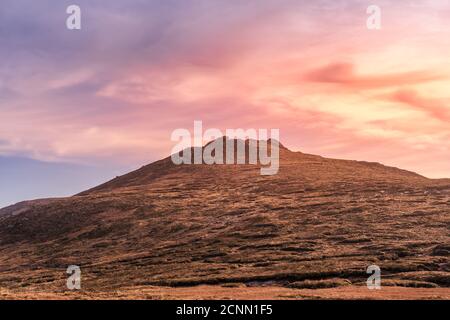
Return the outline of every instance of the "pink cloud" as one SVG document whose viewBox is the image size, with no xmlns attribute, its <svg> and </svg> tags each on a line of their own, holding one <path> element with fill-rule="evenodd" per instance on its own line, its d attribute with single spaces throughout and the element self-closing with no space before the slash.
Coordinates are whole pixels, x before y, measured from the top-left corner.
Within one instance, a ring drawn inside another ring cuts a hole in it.
<svg viewBox="0 0 450 320">
<path fill-rule="evenodd" d="M 335 84 L 355 88 L 365 89 L 389 87 L 411 84 L 415 84 L 437 80 L 443 77 L 442 76 L 428 71 L 414 71 L 398 73 L 381 74 L 373 75 L 361 75 L 356 72 L 354 64 L 348 63 L 334 63 L 311 71 L 306 74 L 304 78 L 306 81 Z"/>
<path fill-rule="evenodd" d="M 400 90 L 390 95 L 390 99 L 393 101 L 402 103 L 412 107 L 417 110 L 420 110 L 441 121 L 450 122 L 450 102 L 448 98 L 446 101 L 439 99 L 434 99 L 421 96 L 417 91 L 411 90 Z"/>
</svg>

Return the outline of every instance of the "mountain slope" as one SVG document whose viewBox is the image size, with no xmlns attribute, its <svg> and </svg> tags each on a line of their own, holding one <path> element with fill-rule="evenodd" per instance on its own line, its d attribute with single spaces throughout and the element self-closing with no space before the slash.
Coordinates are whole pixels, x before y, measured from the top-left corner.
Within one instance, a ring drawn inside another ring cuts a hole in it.
<svg viewBox="0 0 450 320">
<path fill-rule="evenodd" d="M 82 269 L 84 290 L 105 290 L 146 285 L 168 285 L 175 286 L 211 283 L 243 282 L 250 285 L 270 281 L 289 286 L 304 280 L 347 279 L 355 283 L 366 281 L 366 266 L 374 264 L 380 265 L 384 279 L 400 285 L 450 286 L 449 236 L 450 212 L 450 181 L 428 179 L 414 173 L 374 163 L 329 159 L 290 151 L 282 146 L 280 150 L 280 170 L 276 176 L 260 176 L 259 165 L 174 165 L 168 157 L 73 197 L 32 202 L 0 210 L 0 282 L 2 287 L 64 291 L 67 265 L 79 265 Z"/>
</svg>

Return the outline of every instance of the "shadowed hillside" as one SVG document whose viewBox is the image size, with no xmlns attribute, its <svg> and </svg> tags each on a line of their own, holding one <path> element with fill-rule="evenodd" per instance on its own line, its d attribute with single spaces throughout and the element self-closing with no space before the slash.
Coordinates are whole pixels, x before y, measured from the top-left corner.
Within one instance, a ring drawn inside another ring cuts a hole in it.
<svg viewBox="0 0 450 320">
<path fill-rule="evenodd" d="M 78 265 L 82 268 L 83 290 L 109 290 L 151 285 L 181 286 L 241 283 L 248 286 L 267 284 L 296 288 L 322 288 L 364 283 L 367 278 L 366 267 L 372 264 L 380 265 L 385 285 L 424 287 L 450 287 L 450 179 L 432 180 L 411 172 L 374 163 L 331 159 L 290 151 L 280 145 L 280 169 L 276 176 L 260 176 L 259 165 L 174 165 L 168 157 L 73 197 L 26 202 L 0 210 L 0 286 L 9 290 L 32 290 L 65 291 L 66 266 Z"/>
</svg>

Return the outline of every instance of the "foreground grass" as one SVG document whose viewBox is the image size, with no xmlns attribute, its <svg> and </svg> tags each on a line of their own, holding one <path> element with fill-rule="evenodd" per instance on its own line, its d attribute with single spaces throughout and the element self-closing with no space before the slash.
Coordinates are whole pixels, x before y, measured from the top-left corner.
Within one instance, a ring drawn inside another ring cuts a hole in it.
<svg viewBox="0 0 450 320">
<path fill-rule="evenodd" d="M 450 288 L 418 288 L 391 286 L 385 286 L 378 290 L 369 290 L 364 286 L 355 286 L 351 285 L 334 288 L 312 289 L 297 289 L 275 286 L 254 287 L 240 286 L 233 286 L 201 285 L 202 286 L 172 288 L 168 287 L 158 287 L 152 286 L 129 288 L 117 291 L 103 292 L 82 291 L 78 292 L 47 292 L 27 290 L 19 291 L 13 291 L 5 289 L 0 289 L 0 299 L 51 300 L 64 300 L 83 299 L 94 300 L 98 299 L 117 300 L 123 299 L 170 300 L 201 300 L 205 299 L 222 300 L 236 299 L 249 300 L 275 300 L 280 299 L 284 300 L 325 299 L 336 299 L 349 300 L 354 299 L 419 300 L 431 299 L 436 300 L 450 300 Z"/>
</svg>

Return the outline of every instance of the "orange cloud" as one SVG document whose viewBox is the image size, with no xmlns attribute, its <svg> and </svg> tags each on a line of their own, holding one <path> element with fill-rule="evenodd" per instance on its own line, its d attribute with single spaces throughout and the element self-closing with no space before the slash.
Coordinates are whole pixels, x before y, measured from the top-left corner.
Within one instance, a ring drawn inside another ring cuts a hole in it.
<svg viewBox="0 0 450 320">
<path fill-rule="evenodd" d="M 363 89 L 382 88 L 395 86 L 416 84 L 426 82 L 437 80 L 442 78 L 442 76 L 428 71 L 416 71 L 374 75 L 360 75 L 356 72 L 353 64 L 349 63 L 334 63 L 309 72 L 305 75 L 304 80 L 312 82 L 329 83 Z"/>
<path fill-rule="evenodd" d="M 419 95 L 416 91 L 412 90 L 401 90 L 396 92 L 390 96 L 391 100 L 405 104 L 410 106 L 416 109 L 424 112 L 428 114 L 434 118 L 439 120 L 449 122 L 450 120 L 450 116 L 449 101 L 444 101 L 440 99 L 432 99 L 423 97 Z"/>
</svg>

